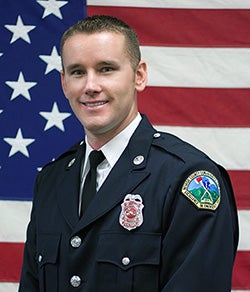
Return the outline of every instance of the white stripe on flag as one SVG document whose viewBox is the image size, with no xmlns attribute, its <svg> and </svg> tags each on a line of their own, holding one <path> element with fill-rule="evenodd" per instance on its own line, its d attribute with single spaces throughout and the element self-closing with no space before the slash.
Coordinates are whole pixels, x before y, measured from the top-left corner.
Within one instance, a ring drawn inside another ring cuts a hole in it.
<svg viewBox="0 0 250 292">
<path fill-rule="evenodd" d="M 225 8 L 230 9 L 238 9 L 236 8 L 246 9 L 250 8 L 250 0 L 225 0 L 227 1 L 211 0 L 204 1 L 198 0 L 167 0 L 169 1 L 163 0 L 153 0 L 155 1 L 149 0 L 118 0 L 120 1 L 114 0 L 87 0 L 88 5 L 99 6 L 121 6 L 140 7 L 163 8 L 190 8 L 209 9 L 207 8 L 221 9 Z"/>
<path fill-rule="evenodd" d="M 31 205 L 31 202 L 11 201 L 0 201 L 0 219 L 2 224 L 0 236 L 0 242 L 25 242 L 26 231 L 27 225 L 29 221 Z M 250 224 L 249 226 L 250 218 L 250 210 L 238 210 L 239 217 L 240 229 L 240 233 L 239 250 L 250 250 Z"/>
<path fill-rule="evenodd" d="M 249 225 L 250 219 L 250 211 L 248 210 L 240 210 L 242 211 L 238 211 L 239 219 L 240 232 L 239 235 L 239 243 L 238 250 L 246 250 L 244 251 L 250 250 L 250 223 Z"/>
<path fill-rule="evenodd" d="M 0 220 L 1 224 L 0 237 L 0 242 L 25 242 L 26 238 L 26 230 L 30 217 L 31 206 L 31 202 L 17 201 L 4 201 L 0 200 Z M 4 291 L 9 291 L 8 289 Z"/>
<path fill-rule="evenodd" d="M 1 282 L 0 285 L 0 292 L 17 292 L 18 290 L 18 284 L 16 283 L 9 283 Z"/>
<path fill-rule="evenodd" d="M 250 88 L 250 48 L 190 48 L 142 46 L 141 49 L 143 58 L 148 64 L 148 71 L 149 75 L 148 82 L 148 86 L 159 86 L 211 88 Z"/>
<path fill-rule="evenodd" d="M 160 131 L 171 133 L 190 143 L 203 151 L 214 160 L 218 163 L 222 165 L 227 169 L 234 170 L 250 170 L 250 153 L 249 149 L 250 141 L 250 128 L 223 128 L 195 127 L 167 126 L 154 126 Z"/>
</svg>

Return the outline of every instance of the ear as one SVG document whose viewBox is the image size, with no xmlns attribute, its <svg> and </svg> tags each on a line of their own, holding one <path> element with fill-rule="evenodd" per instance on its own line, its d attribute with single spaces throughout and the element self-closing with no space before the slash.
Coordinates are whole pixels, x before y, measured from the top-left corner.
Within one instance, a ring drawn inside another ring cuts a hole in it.
<svg viewBox="0 0 250 292">
<path fill-rule="evenodd" d="M 147 66 L 145 61 L 140 61 L 138 65 L 136 70 L 136 74 L 135 87 L 138 92 L 140 92 L 144 90 L 146 86 L 147 82 Z"/>
<path fill-rule="evenodd" d="M 60 71 L 61 80 L 61 84 L 64 94 L 66 97 L 67 99 L 67 86 L 65 80 L 65 74 L 63 70 Z"/>
</svg>

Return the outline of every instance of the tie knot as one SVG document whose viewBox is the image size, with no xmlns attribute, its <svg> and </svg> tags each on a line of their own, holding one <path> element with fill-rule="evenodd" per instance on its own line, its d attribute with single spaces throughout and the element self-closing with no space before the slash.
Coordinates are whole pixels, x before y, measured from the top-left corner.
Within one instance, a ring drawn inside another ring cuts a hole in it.
<svg viewBox="0 0 250 292">
<path fill-rule="evenodd" d="M 103 155 L 102 151 L 93 150 L 90 154 L 89 157 L 90 165 L 90 169 L 96 169 L 96 168 L 105 158 L 104 153 Z"/>
</svg>

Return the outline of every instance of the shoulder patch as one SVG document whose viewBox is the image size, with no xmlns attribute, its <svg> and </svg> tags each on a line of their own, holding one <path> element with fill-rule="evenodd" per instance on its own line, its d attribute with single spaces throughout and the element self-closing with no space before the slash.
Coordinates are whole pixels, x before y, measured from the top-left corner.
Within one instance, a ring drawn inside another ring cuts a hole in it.
<svg viewBox="0 0 250 292">
<path fill-rule="evenodd" d="M 204 170 L 200 170 L 193 173 L 187 178 L 183 185 L 182 189 L 182 193 L 198 207 L 199 209 L 216 210 L 220 203 L 220 187 L 218 181 L 214 175 L 209 172 Z"/>
</svg>

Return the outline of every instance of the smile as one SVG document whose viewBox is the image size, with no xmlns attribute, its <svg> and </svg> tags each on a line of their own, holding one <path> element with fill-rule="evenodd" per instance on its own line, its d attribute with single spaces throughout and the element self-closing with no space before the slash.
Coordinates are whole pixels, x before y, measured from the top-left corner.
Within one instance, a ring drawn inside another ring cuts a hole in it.
<svg viewBox="0 0 250 292">
<path fill-rule="evenodd" d="M 88 107 L 94 107 L 103 105 L 107 103 L 107 101 L 100 101 L 98 102 L 85 102 L 84 105 L 86 105 Z"/>
</svg>

